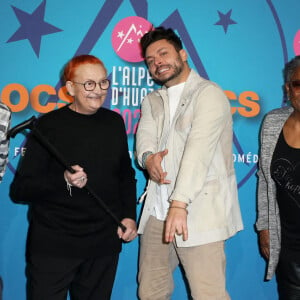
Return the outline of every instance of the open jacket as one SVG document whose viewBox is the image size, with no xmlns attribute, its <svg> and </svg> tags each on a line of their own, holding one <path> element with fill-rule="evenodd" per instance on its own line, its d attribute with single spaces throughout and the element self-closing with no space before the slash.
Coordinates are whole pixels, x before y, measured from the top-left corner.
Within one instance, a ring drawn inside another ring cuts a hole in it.
<svg viewBox="0 0 300 300">
<path fill-rule="evenodd" d="M 142 114 L 137 133 L 137 152 L 138 160 L 141 166 L 143 152 L 147 151 L 158 152 L 165 148 L 169 151 L 165 158 L 165 168 L 168 173 L 167 177 L 171 182 L 168 187 L 169 200 L 178 200 L 188 204 L 188 225 L 189 237 L 187 241 L 183 241 L 181 236 L 176 236 L 177 245 L 183 247 L 195 246 L 226 239 L 243 228 L 237 193 L 237 187 L 232 154 L 232 119 L 228 100 L 221 89 L 215 84 L 200 77 L 195 71 L 191 70 L 180 99 L 172 124 L 169 120 L 169 102 L 166 88 L 164 87 L 146 96 L 142 103 Z M 150 180 L 147 189 L 147 195 L 140 221 L 138 232 L 142 233 L 149 217 L 153 211 L 156 194 L 156 183 Z"/>
<path fill-rule="evenodd" d="M 279 257 L 281 238 L 281 231 L 279 210 L 276 197 L 276 186 L 275 182 L 271 177 L 270 168 L 274 150 L 278 140 L 279 136 L 284 124 L 294 109 L 291 107 L 285 107 L 283 108 L 275 109 L 268 113 L 263 121 L 260 138 L 261 142 L 260 149 L 259 167 L 257 172 L 258 178 L 258 215 L 256 224 L 256 228 L 258 231 L 265 230 L 269 230 L 270 242 L 270 256 L 269 258 L 266 279 L 271 279 L 275 272 Z"/>
</svg>

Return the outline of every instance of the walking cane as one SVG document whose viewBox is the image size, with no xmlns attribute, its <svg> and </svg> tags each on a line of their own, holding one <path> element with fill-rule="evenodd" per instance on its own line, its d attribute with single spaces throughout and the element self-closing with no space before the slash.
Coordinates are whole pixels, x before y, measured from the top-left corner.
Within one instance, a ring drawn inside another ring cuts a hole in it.
<svg viewBox="0 0 300 300">
<path fill-rule="evenodd" d="M 9 130 L 7 134 L 7 138 L 14 137 L 20 132 L 26 129 L 30 129 L 34 135 L 49 152 L 66 168 L 69 172 L 74 174 L 76 172 L 70 165 L 66 163 L 66 161 L 53 145 L 46 139 L 34 125 L 37 117 L 33 116 L 31 118 L 17 125 Z M 126 226 L 120 222 L 120 221 L 116 216 L 99 196 L 93 190 L 87 183 L 84 187 L 88 192 L 98 203 L 104 210 L 107 214 L 111 216 L 112 218 L 122 230 L 124 233 L 126 230 Z"/>
</svg>

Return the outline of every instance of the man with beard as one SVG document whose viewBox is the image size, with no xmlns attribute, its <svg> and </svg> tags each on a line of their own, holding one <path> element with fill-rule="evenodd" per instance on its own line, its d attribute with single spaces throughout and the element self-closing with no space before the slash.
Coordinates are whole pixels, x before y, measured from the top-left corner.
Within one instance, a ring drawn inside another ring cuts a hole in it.
<svg viewBox="0 0 300 300">
<path fill-rule="evenodd" d="M 232 154 L 232 120 L 229 102 L 222 90 L 214 83 L 199 76 L 187 63 L 187 53 L 183 48 L 180 38 L 170 29 L 159 27 L 144 35 L 141 40 L 142 53 L 152 78 L 163 86 L 146 96 L 142 103 L 142 112 L 137 135 L 137 155 L 140 166 L 148 171 L 149 181 L 144 198 L 146 197 L 138 231 L 141 235 L 139 275 L 139 295 L 142 300 L 170 299 L 174 287 L 172 273 L 178 263 L 182 265 L 193 299 L 230 299 L 226 290 L 225 275 L 225 261 L 224 244 L 227 239 L 243 228 L 237 193 L 237 187 Z"/>
</svg>

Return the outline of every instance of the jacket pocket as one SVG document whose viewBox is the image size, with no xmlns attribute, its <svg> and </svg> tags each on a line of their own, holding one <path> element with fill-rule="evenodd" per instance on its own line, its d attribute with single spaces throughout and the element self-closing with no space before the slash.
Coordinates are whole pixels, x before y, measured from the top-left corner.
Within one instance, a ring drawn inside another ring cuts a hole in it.
<svg viewBox="0 0 300 300">
<path fill-rule="evenodd" d="M 190 208 L 191 214 L 191 226 L 200 231 L 206 231 L 215 229 L 223 227 L 226 223 L 226 209 L 224 203 L 224 199 L 220 193 L 220 184 L 218 180 L 212 180 L 207 182 L 206 182 L 204 186 L 197 199 L 193 202 L 192 206 L 196 206 Z"/>
</svg>

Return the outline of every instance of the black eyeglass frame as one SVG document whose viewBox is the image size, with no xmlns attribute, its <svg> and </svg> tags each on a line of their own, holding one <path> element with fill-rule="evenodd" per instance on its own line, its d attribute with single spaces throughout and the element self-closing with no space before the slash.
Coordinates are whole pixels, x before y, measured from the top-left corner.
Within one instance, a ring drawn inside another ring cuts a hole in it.
<svg viewBox="0 0 300 300">
<path fill-rule="evenodd" d="M 85 82 L 84 83 L 72 81 L 74 83 L 78 84 L 83 85 L 84 89 L 87 91 L 94 91 L 97 85 L 98 84 L 100 88 L 100 89 L 104 90 L 108 90 L 110 86 L 110 80 L 108 79 L 104 79 L 99 82 L 98 83 L 93 80 L 88 80 Z M 102 87 L 103 81 L 108 82 L 108 86 L 109 87 L 105 88 Z M 93 88 L 87 88 L 88 83 L 89 84 L 93 84 Z M 101 83 L 102 81 L 102 85 Z"/>
</svg>

